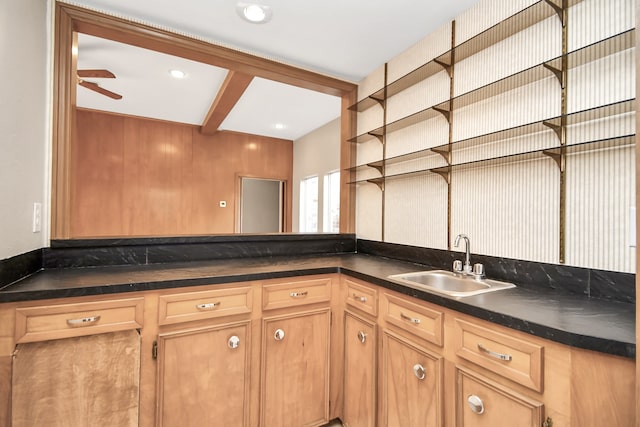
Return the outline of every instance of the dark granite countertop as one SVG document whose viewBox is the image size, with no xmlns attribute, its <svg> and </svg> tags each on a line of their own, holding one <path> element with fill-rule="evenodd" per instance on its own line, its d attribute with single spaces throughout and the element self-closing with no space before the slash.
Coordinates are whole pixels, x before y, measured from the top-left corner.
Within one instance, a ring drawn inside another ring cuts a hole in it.
<svg viewBox="0 0 640 427">
<path fill-rule="evenodd" d="M 485 320 L 567 345 L 635 359 L 635 304 L 603 300 L 545 290 L 538 290 L 522 287 L 458 299 L 446 297 L 417 290 L 387 280 L 388 275 L 412 271 L 431 269 L 422 265 L 363 254 L 348 253 L 335 255 L 265 257 L 161 264 L 74 268 L 45 269 L 0 289 L 0 303 L 30 300 L 84 296 L 224 283 L 340 272 L 369 282 Z"/>
</svg>

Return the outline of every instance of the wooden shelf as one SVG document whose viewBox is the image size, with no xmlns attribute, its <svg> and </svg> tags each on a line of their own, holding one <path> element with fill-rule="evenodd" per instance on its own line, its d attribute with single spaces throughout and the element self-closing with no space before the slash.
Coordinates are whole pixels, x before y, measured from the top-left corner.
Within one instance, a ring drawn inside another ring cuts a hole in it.
<svg viewBox="0 0 640 427">
<path fill-rule="evenodd" d="M 375 105 L 383 105 L 385 99 L 392 96 L 444 70 L 449 72 L 452 65 L 452 58 L 459 62 L 492 46 L 556 14 L 562 19 L 561 9 L 551 0 L 540 0 L 527 8 L 509 17 L 457 46 L 453 50 L 449 50 L 387 85 L 385 98 L 385 88 L 381 88 L 348 108 L 359 113 Z M 569 0 L 569 6 L 573 6 L 583 0 Z"/>
<path fill-rule="evenodd" d="M 561 67 L 562 56 L 560 56 L 465 93 L 454 98 L 435 105 L 393 122 L 352 138 L 349 142 L 361 143 L 376 137 L 381 139 L 384 135 L 442 115 L 445 119 L 449 120 L 451 111 L 470 105 L 479 101 L 500 95 L 515 89 L 561 73 Z M 629 30 L 624 32 L 576 50 L 568 54 L 568 60 L 569 68 L 577 67 L 634 47 L 635 43 L 635 30 Z M 558 76 L 560 84 L 562 79 Z"/>
<path fill-rule="evenodd" d="M 542 159 L 546 157 L 557 161 L 558 157 L 564 154 L 570 154 L 631 146 L 635 145 L 635 134 L 618 137 L 586 142 L 564 146 L 557 146 L 549 148 L 490 158 L 474 161 L 455 164 L 440 167 L 418 170 L 409 172 L 390 175 L 376 179 L 376 181 L 383 181 L 418 176 L 430 173 L 435 173 L 440 175 L 449 182 L 448 176 L 451 172 L 470 169 L 480 167 L 499 166 L 536 159 Z M 368 183 L 374 180 L 367 180 Z"/>
</svg>

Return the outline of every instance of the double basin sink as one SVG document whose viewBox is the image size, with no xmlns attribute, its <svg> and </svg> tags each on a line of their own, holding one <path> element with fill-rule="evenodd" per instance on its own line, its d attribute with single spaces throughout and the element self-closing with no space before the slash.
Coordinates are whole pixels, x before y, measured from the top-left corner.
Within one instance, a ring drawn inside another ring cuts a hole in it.
<svg viewBox="0 0 640 427">
<path fill-rule="evenodd" d="M 416 289 L 434 293 L 441 294 L 452 297 L 464 297 L 502 290 L 515 287 L 515 284 L 484 278 L 477 278 L 472 275 L 442 270 L 433 270 L 405 273 L 388 276 L 389 279 Z"/>
</svg>

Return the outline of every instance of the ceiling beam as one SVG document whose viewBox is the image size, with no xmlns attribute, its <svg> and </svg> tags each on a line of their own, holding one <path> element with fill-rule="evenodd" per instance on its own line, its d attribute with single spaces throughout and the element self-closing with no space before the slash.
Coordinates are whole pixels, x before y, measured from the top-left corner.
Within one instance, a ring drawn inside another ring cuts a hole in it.
<svg viewBox="0 0 640 427">
<path fill-rule="evenodd" d="M 219 127 L 236 104 L 252 80 L 253 76 L 230 70 L 227 75 L 215 99 L 212 104 L 200 129 L 200 132 L 205 135 L 212 135 L 217 132 Z"/>
<path fill-rule="evenodd" d="M 75 31 L 191 60 L 287 84 L 336 96 L 340 96 L 355 89 L 356 84 L 275 61 L 257 56 L 173 32 L 76 6 L 70 4 L 56 3 L 57 13 L 66 15 Z"/>
</svg>

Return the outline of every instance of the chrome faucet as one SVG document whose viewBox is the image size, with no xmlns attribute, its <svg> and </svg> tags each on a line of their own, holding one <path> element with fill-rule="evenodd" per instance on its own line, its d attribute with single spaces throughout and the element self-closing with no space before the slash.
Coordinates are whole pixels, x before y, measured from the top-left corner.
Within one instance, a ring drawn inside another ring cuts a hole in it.
<svg viewBox="0 0 640 427">
<path fill-rule="evenodd" d="M 472 267 L 470 261 L 470 242 L 468 236 L 464 234 L 458 234 L 454 241 L 454 247 L 458 248 L 460 241 L 461 237 L 465 242 L 465 261 L 462 272 L 466 273 L 472 273 Z"/>
<path fill-rule="evenodd" d="M 485 278 L 484 270 L 484 266 L 479 263 L 475 264 L 472 268 L 470 261 L 470 241 L 467 235 L 463 234 L 456 235 L 454 242 L 454 247 L 459 247 L 460 239 L 464 239 L 465 243 L 465 261 L 463 266 L 460 260 L 455 260 L 453 264 L 453 271 L 456 273 L 461 273 L 465 275 L 473 276 L 476 280 L 481 280 Z"/>
</svg>

